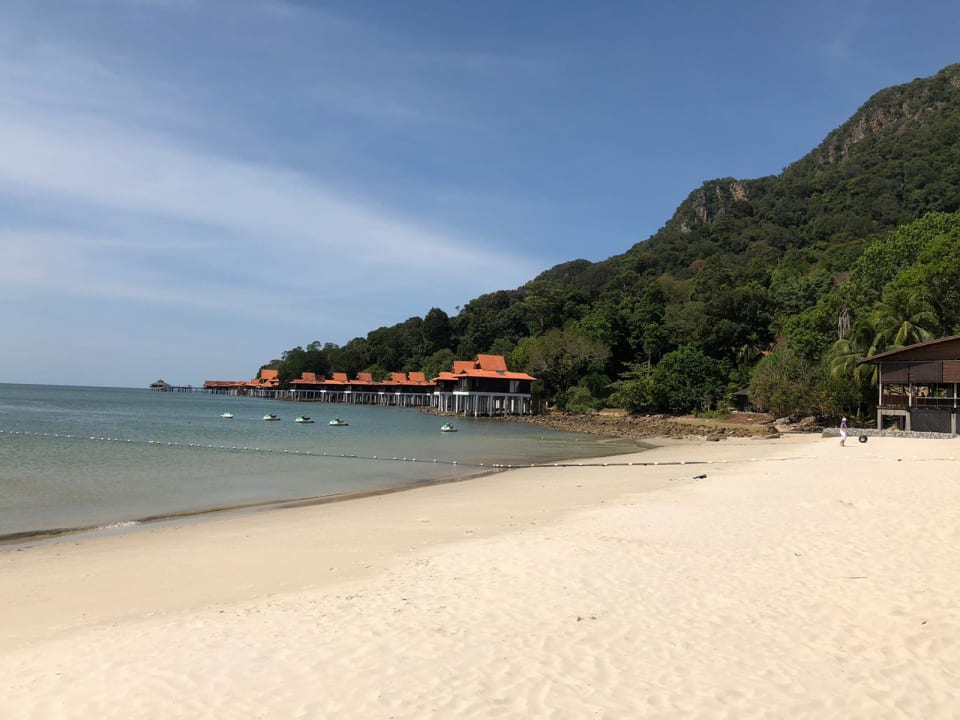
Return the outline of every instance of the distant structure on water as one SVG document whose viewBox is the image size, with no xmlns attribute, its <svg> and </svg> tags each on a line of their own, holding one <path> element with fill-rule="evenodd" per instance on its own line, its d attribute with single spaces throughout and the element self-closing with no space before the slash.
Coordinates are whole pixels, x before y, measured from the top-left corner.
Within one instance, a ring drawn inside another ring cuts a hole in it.
<svg viewBox="0 0 960 720">
<path fill-rule="evenodd" d="M 195 388 L 191 385 L 181 386 L 175 386 L 168 383 L 161 379 L 159 379 L 149 385 L 151 390 L 166 392 L 192 392 L 196 390 L 200 390 L 203 388 Z"/>
<path fill-rule="evenodd" d="M 504 356 L 480 354 L 474 361 L 454 361 L 451 371 L 441 372 L 437 378 L 428 380 L 422 372 L 392 372 L 389 379 L 375 382 L 370 372 L 361 372 L 351 380 L 346 373 L 335 373 L 329 378 L 319 377 L 313 372 L 303 372 L 300 378 L 292 380 L 288 390 L 281 389 L 277 369 L 262 369 L 257 377 L 249 381 L 230 381 L 206 380 L 203 389 L 216 394 L 288 399 L 302 401 L 419 407 L 431 407 L 446 413 L 479 416 L 525 415 L 532 412 L 531 386 L 535 378 L 525 373 L 508 371 Z"/>
</svg>

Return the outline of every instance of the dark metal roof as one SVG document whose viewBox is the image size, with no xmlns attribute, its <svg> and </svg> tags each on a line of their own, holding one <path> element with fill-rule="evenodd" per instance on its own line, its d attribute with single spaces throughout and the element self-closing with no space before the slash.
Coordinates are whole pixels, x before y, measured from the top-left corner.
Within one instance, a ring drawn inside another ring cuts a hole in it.
<svg viewBox="0 0 960 720">
<path fill-rule="evenodd" d="M 960 359 L 960 335 L 957 335 L 914 344 L 896 350 L 892 350 L 876 354 L 859 362 L 858 364 L 874 364 L 880 362 L 894 361 Z"/>
</svg>

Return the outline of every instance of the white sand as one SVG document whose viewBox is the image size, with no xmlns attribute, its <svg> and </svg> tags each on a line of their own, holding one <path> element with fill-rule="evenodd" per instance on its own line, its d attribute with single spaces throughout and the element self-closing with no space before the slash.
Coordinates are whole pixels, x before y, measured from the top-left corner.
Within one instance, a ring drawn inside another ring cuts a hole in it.
<svg viewBox="0 0 960 720">
<path fill-rule="evenodd" d="M 960 718 L 960 481 L 958 440 L 874 439 L 840 448 L 836 439 L 788 437 L 782 439 L 676 443 L 632 458 L 637 461 L 712 460 L 710 465 L 526 469 L 466 482 L 325 506 L 291 509 L 0 553 L 0 719 L 58 718 Z"/>
</svg>

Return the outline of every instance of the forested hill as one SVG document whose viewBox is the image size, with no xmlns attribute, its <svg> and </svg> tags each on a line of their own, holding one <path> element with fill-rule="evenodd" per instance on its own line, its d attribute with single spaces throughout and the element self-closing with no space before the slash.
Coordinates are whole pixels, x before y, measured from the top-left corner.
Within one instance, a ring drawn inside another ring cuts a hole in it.
<svg viewBox="0 0 960 720">
<path fill-rule="evenodd" d="M 588 287 L 621 271 L 690 274 L 690 264 L 716 254 L 731 254 L 771 269 L 789 249 L 803 250 L 805 257 L 835 264 L 846 263 L 857 255 L 867 237 L 934 211 L 951 212 L 960 209 L 960 64 L 951 65 L 934 76 L 878 92 L 845 123 L 833 132 L 815 149 L 778 175 L 750 180 L 727 178 L 708 181 L 691 193 L 659 232 L 620 255 L 593 266 L 583 261 L 560 265 L 542 274 L 537 280 L 556 280 Z M 853 241 L 854 251 L 845 247 Z"/>
<path fill-rule="evenodd" d="M 432 373 L 447 367 L 450 360 L 490 352 L 507 355 L 511 368 L 526 369 L 542 379 L 545 394 L 567 404 L 599 405 L 614 389 L 621 404 L 678 409 L 682 406 L 644 397 L 624 403 L 625 385 L 659 370 L 666 374 L 675 363 L 698 363 L 725 381 L 700 392 L 699 404 L 712 404 L 729 389 L 749 382 L 763 350 L 791 347 L 807 364 L 824 364 L 837 335 L 838 312 L 854 323 L 866 321 L 883 297 L 884 284 L 870 290 L 867 298 L 847 298 L 845 289 L 866 249 L 884 240 L 890 231 L 930 214 L 960 211 L 960 65 L 951 65 L 934 76 L 878 92 L 816 148 L 778 175 L 746 180 L 725 178 L 708 181 L 691 193 L 659 232 L 619 255 L 599 263 L 577 260 L 553 267 L 520 288 L 489 293 L 470 301 L 453 318 L 436 309 L 392 327 L 380 328 L 341 347 L 317 343 L 288 351 L 274 364 L 286 380 L 303 371 L 422 370 Z M 935 323 L 926 323 L 935 334 L 957 331 L 960 320 L 939 306 Z M 907 254 L 900 261 L 914 263 L 918 256 Z"/>
</svg>

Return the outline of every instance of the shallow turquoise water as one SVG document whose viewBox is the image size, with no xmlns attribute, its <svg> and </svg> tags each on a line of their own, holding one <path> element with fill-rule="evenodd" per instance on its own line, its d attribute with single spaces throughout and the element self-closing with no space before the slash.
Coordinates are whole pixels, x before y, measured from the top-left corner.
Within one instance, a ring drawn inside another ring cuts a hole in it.
<svg viewBox="0 0 960 720">
<path fill-rule="evenodd" d="M 473 474 L 500 465 L 521 465 L 636 451 L 637 444 L 581 435 L 548 431 L 534 426 L 493 420 L 456 418 L 457 434 L 438 431 L 444 419 L 401 408 L 300 403 L 188 393 L 162 393 L 149 390 L 0 384 L 0 537 L 53 530 L 112 526 L 154 517 L 376 489 Z M 349 422 L 349 427 L 330 427 L 327 422 L 336 414 Z M 316 424 L 298 424 L 293 421 L 299 413 L 314 417 Z M 282 417 L 280 422 L 264 422 L 262 416 L 270 411 Z M 232 421 L 219 416 L 225 410 L 235 413 Z"/>
</svg>

